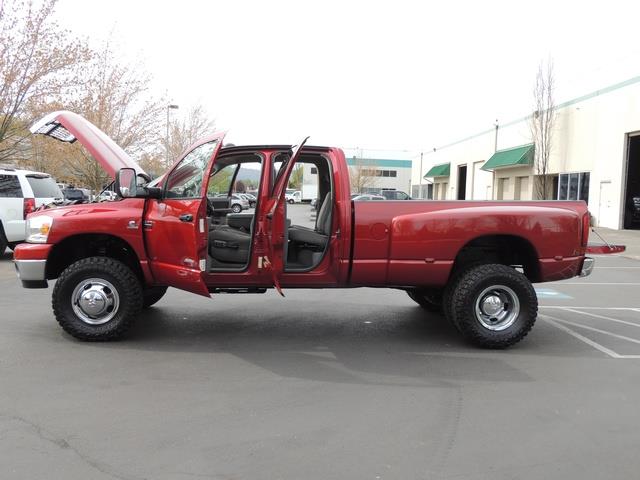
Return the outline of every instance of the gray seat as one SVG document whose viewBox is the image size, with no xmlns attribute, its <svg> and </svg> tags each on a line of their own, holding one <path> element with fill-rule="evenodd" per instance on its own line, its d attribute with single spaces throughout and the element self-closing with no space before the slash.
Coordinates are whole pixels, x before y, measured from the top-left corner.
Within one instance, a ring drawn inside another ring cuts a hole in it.
<svg viewBox="0 0 640 480">
<path fill-rule="evenodd" d="M 228 214 L 227 219 L 228 225 L 217 225 L 212 228 L 210 232 L 209 254 L 216 260 L 227 263 L 245 264 L 248 260 L 249 256 L 251 241 L 251 236 L 250 227 L 253 215 L 240 215 Z"/>
<path fill-rule="evenodd" d="M 331 231 L 331 217 L 332 203 L 330 195 L 326 195 L 317 216 L 315 229 L 311 229 L 306 227 L 296 225 L 291 227 L 288 232 L 289 240 L 293 242 L 309 245 L 324 249 L 328 241 Z"/>
</svg>

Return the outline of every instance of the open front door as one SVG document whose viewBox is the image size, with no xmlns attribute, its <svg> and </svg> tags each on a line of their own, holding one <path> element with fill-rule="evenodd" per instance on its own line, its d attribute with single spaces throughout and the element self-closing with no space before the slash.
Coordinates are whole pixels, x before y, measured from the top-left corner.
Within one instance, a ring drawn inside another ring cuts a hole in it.
<svg viewBox="0 0 640 480">
<path fill-rule="evenodd" d="M 282 164 L 277 174 L 271 196 L 266 206 L 267 215 L 266 216 L 267 222 L 268 256 L 258 262 L 261 268 L 270 268 L 272 271 L 274 286 L 282 296 L 279 279 L 284 270 L 286 260 L 284 244 L 286 236 L 285 231 L 286 226 L 285 209 L 286 200 L 285 196 L 288 180 L 303 147 L 309 137 L 305 137 L 299 144 L 292 147 L 292 153 L 288 160 Z M 266 265 L 260 265 L 260 263 L 266 263 Z"/>
<path fill-rule="evenodd" d="M 214 161 L 222 145 L 224 133 L 220 133 L 198 143 L 180 160 L 166 177 L 163 186 L 163 194 L 161 199 L 149 199 L 143 221 L 145 240 L 152 272 L 159 283 L 175 287 L 205 296 L 210 296 L 203 277 L 207 264 L 207 245 L 208 237 L 206 189 L 207 181 Z"/>
</svg>

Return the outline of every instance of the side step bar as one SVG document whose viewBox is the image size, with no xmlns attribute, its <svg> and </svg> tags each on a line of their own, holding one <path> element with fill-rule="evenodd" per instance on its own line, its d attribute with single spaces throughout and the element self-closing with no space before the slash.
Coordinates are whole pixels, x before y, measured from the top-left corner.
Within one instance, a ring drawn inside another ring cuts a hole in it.
<svg viewBox="0 0 640 480">
<path fill-rule="evenodd" d="M 236 294 L 262 294 L 266 293 L 267 289 L 266 288 L 248 287 L 240 287 L 236 288 L 217 288 L 209 289 L 210 293 L 219 294 L 219 293 Z"/>
</svg>

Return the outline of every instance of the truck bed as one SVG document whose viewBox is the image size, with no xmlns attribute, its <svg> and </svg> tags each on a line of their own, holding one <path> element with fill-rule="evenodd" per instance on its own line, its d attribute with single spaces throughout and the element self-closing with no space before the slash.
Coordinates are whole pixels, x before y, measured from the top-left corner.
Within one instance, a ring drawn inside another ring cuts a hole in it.
<svg viewBox="0 0 640 480">
<path fill-rule="evenodd" d="M 386 201 L 382 202 L 352 202 L 354 220 L 351 283 L 355 284 L 440 285 L 446 284 L 457 256 L 465 246 L 478 239 L 493 237 L 514 238 L 530 246 L 538 261 L 541 276 L 534 281 L 549 281 L 576 275 L 584 254 L 584 217 L 587 213 L 587 205 L 581 201 Z"/>
</svg>

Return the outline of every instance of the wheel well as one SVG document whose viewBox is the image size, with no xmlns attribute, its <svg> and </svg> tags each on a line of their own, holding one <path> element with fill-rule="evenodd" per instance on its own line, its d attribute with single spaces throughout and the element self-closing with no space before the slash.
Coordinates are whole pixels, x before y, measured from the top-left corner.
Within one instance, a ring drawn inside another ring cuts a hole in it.
<svg viewBox="0 0 640 480">
<path fill-rule="evenodd" d="M 83 234 L 69 237 L 54 246 L 48 257 L 46 268 L 46 278 L 51 279 L 56 278 L 71 264 L 84 258 L 95 256 L 102 256 L 112 258 L 120 261 L 129 267 L 143 281 L 144 277 L 137 255 L 132 247 L 125 241 L 115 236 L 103 234 Z"/>
<path fill-rule="evenodd" d="M 461 249 L 456 257 L 452 271 L 452 275 L 471 264 L 490 263 L 496 263 L 511 266 L 521 267 L 526 277 L 533 282 L 538 281 L 540 274 L 537 252 L 531 243 L 524 238 L 512 235 L 487 235 L 475 239 L 469 242 Z"/>
</svg>

